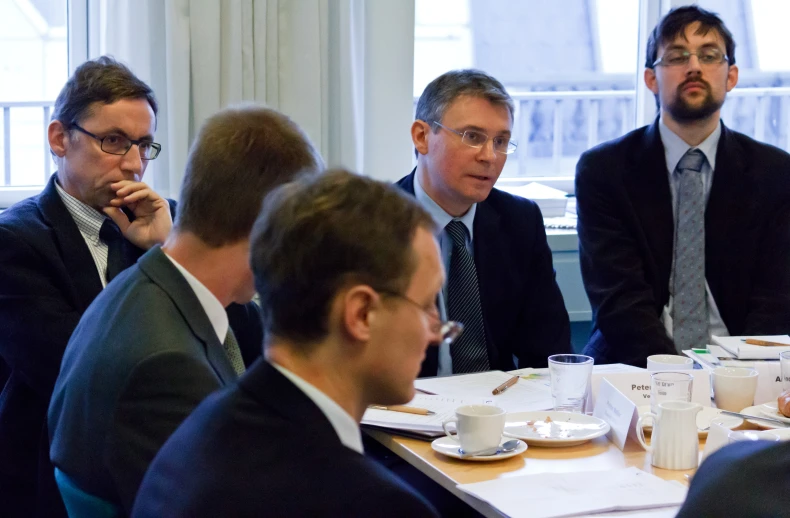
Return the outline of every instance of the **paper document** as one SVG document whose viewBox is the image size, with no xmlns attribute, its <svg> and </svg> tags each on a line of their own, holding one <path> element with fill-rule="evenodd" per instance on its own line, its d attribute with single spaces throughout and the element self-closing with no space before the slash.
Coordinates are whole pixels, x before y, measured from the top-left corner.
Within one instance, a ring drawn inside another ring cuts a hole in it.
<svg viewBox="0 0 790 518">
<path fill-rule="evenodd" d="M 548 473 L 501 478 L 478 483 L 458 485 L 458 489 L 488 503 L 504 514 L 512 518 L 549 518 L 575 516 L 600 512 L 635 510 L 668 507 L 681 505 L 687 492 L 684 487 L 661 479 L 634 467 L 621 469 L 596 472 Z"/>
<path fill-rule="evenodd" d="M 786 351 L 790 351 L 790 336 L 786 335 L 748 336 L 720 337 L 715 335 L 711 337 L 714 343 L 722 347 L 740 360 L 778 360 L 779 353 Z M 750 338 L 767 341 L 784 343 L 788 346 L 765 346 L 748 344 L 742 341 L 747 338 Z"/>
<path fill-rule="evenodd" d="M 464 399 L 469 404 L 491 404 L 502 408 L 508 412 L 547 410 L 553 408 L 553 401 L 547 379 L 529 380 L 522 379 L 502 393 L 493 396 L 492 391 L 501 384 L 511 379 L 513 375 L 500 371 L 489 371 L 479 373 L 440 377 L 416 379 L 415 384 L 416 388 L 426 393 L 450 396 Z"/>
<path fill-rule="evenodd" d="M 367 409 L 363 417 L 361 424 L 400 430 L 432 432 L 443 432 L 442 422 L 455 417 L 455 408 L 469 403 L 460 398 L 436 395 L 418 394 L 408 405 L 433 411 L 435 415 L 420 415 L 394 411 L 374 409 Z"/>
</svg>

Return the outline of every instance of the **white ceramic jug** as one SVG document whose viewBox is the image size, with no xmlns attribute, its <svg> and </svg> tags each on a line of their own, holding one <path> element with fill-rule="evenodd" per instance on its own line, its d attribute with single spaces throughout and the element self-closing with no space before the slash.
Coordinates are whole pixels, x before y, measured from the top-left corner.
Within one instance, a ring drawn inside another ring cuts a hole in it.
<svg viewBox="0 0 790 518">
<path fill-rule="evenodd" d="M 637 437 L 642 446 L 652 455 L 651 464 L 659 468 L 675 470 L 686 470 L 698 467 L 699 449 L 698 429 L 696 422 L 697 413 L 703 408 L 697 403 L 677 401 L 666 401 L 658 404 L 658 415 L 648 411 L 638 419 L 636 426 Z M 651 445 L 647 445 L 644 437 L 643 420 L 648 417 L 652 419 L 653 425 Z"/>
</svg>

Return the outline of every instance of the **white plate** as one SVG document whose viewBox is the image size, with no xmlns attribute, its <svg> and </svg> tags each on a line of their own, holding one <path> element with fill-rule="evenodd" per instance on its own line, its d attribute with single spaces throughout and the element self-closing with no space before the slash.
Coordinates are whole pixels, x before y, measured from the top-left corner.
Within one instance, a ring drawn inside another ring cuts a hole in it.
<svg viewBox="0 0 790 518">
<path fill-rule="evenodd" d="M 459 443 L 449 437 L 445 436 L 434 440 L 431 444 L 433 450 L 444 455 L 458 459 L 464 460 L 481 462 L 502 460 L 508 458 L 518 455 L 526 451 L 528 446 L 525 442 L 520 441 L 516 449 L 505 453 L 499 452 L 493 455 L 480 456 L 462 457 Z M 506 442 L 510 438 L 503 438 L 501 442 Z"/>
<path fill-rule="evenodd" d="M 504 435 L 524 440 L 530 445 L 545 447 L 562 447 L 578 445 L 605 434 L 610 430 L 609 424 L 596 417 L 576 413 L 552 411 L 532 411 L 507 413 L 504 431 Z M 550 418 L 550 422 L 546 422 L 547 417 Z"/>
<path fill-rule="evenodd" d="M 778 407 L 776 402 L 771 403 L 766 403 L 760 406 L 760 411 L 764 416 L 774 418 L 786 423 L 790 423 L 790 419 L 785 416 L 778 411 Z"/>
<path fill-rule="evenodd" d="M 755 425 L 762 429 L 770 430 L 775 429 L 782 429 L 786 427 L 781 425 L 771 423 L 767 421 L 763 421 L 758 419 L 748 419 L 747 417 L 746 421 Z M 741 410 L 741 414 L 758 417 L 765 416 L 762 410 L 762 405 L 755 405 Z"/>
<path fill-rule="evenodd" d="M 734 429 L 743 424 L 743 419 L 736 416 L 730 416 L 725 414 L 721 414 L 721 410 L 711 407 L 702 407 L 702 410 L 697 414 L 696 421 L 698 429 L 698 435 L 701 439 L 707 437 L 710 426 L 714 421 L 719 424 L 728 429 Z M 651 410 L 650 404 L 637 407 L 640 416 Z M 652 431 L 652 422 L 648 422 L 643 428 L 647 431 Z"/>
</svg>

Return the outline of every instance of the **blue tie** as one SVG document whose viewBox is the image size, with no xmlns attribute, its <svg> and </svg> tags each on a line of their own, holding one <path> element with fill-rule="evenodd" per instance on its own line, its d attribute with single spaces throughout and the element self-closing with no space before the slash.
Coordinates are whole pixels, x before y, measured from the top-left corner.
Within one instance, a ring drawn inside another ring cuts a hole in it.
<svg viewBox="0 0 790 518">
<path fill-rule="evenodd" d="M 680 351 L 705 345 L 708 337 L 708 316 L 705 285 L 705 203 L 700 172 L 705 160 L 703 153 L 697 149 L 691 149 L 682 158 L 678 164 L 677 169 L 679 180 L 677 195 L 677 223 L 674 250 L 673 312 L 673 338 L 677 350 Z"/>
<path fill-rule="evenodd" d="M 466 248 L 466 227 L 461 221 L 453 220 L 445 228 L 453 243 L 450 263 L 448 285 L 448 319 L 461 322 L 464 326 L 464 332 L 450 347 L 453 373 L 464 373 L 486 371 L 490 369 L 476 268 L 473 258 Z"/>
</svg>

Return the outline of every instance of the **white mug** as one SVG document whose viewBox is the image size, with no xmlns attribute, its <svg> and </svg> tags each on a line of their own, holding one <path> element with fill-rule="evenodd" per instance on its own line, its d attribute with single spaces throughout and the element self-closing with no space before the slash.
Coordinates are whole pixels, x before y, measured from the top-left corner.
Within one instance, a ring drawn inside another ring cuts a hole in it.
<svg viewBox="0 0 790 518">
<path fill-rule="evenodd" d="M 495 448 L 500 444 L 505 423 L 506 413 L 502 408 L 489 405 L 467 405 L 456 408 L 456 418 L 445 421 L 442 426 L 445 432 L 450 438 L 460 443 L 462 451 L 471 453 Z M 457 431 L 456 435 L 451 434 L 447 427 L 453 423 Z"/>
<path fill-rule="evenodd" d="M 713 382 L 714 400 L 717 408 L 730 411 L 739 412 L 745 408 L 753 405 L 758 381 L 758 374 L 755 369 L 738 367 L 718 367 L 713 372 Z"/>
<path fill-rule="evenodd" d="M 651 372 L 672 371 L 689 370 L 693 369 L 694 361 L 689 357 L 678 355 L 660 354 L 658 355 L 652 355 L 647 358 L 647 370 Z"/>
<path fill-rule="evenodd" d="M 677 401 L 666 401 L 658 404 L 658 414 L 648 412 L 639 417 L 636 426 L 637 438 L 646 451 L 652 454 L 651 464 L 659 468 L 675 470 L 686 470 L 698 467 L 699 451 L 699 441 L 696 420 L 697 413 L 703 408 L 697 403 Z M 642 421 L 649 417 L 654 421 L 651 440 L 651 445 L 646 445 Z"/>
</svg>

